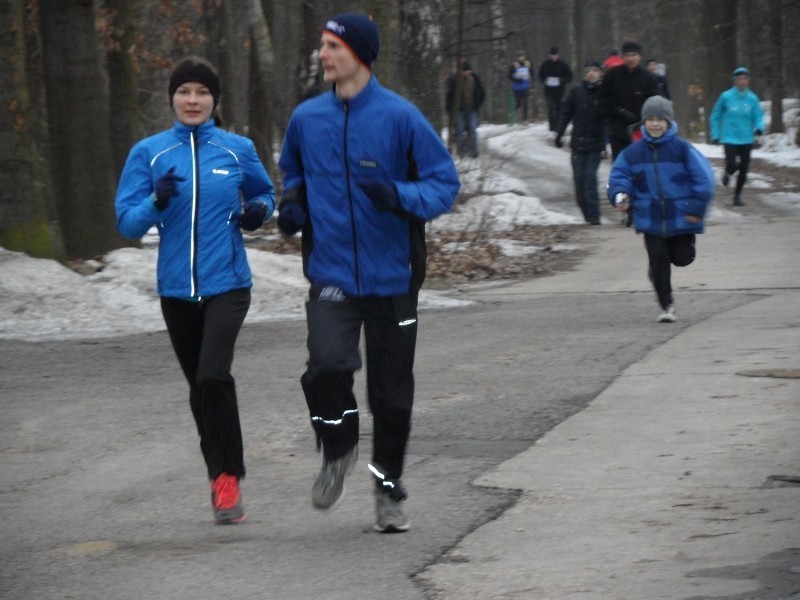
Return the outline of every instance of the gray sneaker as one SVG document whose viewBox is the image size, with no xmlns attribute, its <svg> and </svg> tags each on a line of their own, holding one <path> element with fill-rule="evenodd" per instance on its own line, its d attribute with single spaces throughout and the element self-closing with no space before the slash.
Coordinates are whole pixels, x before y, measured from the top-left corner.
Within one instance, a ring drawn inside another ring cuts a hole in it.
<svg viewBox="0 0 800 600">
<path fill-rule="evenodd" d="M 374 530 L 382 533 L 394 533 L 405 532 L 410 529 L 410 523 L 401 506 L 402 500 L 395 500 L 390 493 L 385 492 L 377 488 L 375 491 L 376 512 L 377 518 L 374 526 Z"/>
<path fill-rule="evenodd" d="M 312 487 L 312 505 L 319 510 L 328 511 L 334 509 L 343 498 L 346 492 L 345 479 L 346 474 L 350 471 L 357 461 L 358 449 L 356 445 L 339 459 L 328 461 L 324 459 L 322 468 Z"/>
</svg>

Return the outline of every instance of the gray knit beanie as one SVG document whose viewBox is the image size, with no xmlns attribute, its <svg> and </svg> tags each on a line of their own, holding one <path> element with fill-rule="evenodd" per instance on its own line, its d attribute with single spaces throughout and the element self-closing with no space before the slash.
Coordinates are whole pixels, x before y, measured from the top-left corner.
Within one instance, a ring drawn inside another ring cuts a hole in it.
<svg viewBox="0 0 800 600">
<path fill-rule="evenodd" d="M 671 122 L 674 120 L 673 103 L 669 100 L 660 96 L 654 96 L 649 98 L 645 101 L 641 111 L 642 122 L 649 117 L 659 117 L 664 118 Z"/>
</svg>

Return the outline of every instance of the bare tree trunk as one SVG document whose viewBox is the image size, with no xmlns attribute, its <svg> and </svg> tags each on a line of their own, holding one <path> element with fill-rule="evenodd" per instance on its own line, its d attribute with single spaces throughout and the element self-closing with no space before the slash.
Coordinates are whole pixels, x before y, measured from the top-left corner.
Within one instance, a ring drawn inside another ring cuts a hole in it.
<svg viewBox="0 0 800 600">
<path fill-rule="evenodd" d="M 41 130 L 32 99 L 28 78 L 25 36 L 25 16 L 22 0 L 12 0 L 0 10 L 0 54 L 6 58 L 0 62 L 0 80 L 8 84 L 0 87 L 0 105 L 8 109 L 0 111 L 0 246 L 10 250 L 21 251 L 35 257 L 64 259 L 64 255 L 57 224 L 48 205 L 51 187 L 37 138 Z"/>
<path fill-rule="evenodd" d="M 709 117 L 715 102 L 722 91 L 728 87 L 730 80 L 730 75 L 737 62 L 736 43 L 736 0 L 702 0 L 701 9 L 701 32 L 707 48 L 706 70 L 703 85 L 703 103 L 706 126 L 706 139 L 710 139 L 710 130 Z"/>
<path fill-rule="evenodd" d="M 51 171 L 66 251 L 69 257 L 88 258 L 100 255 L 127 244 L 116 231 L 113 199 L 115 186 L 109 130 L 109 105 L 100 63 L 95 30 L 94 7 L 90 0 L 39 0 L 40 26 L 43 45 L 46 96 L 51 147 Z"/>
<path fill-rule="evenodd" d="M 113 159 L 117 177 L 120 175 L 128 154 L 133 144 L 143 136 L 136 67 L 133 58 L 133 51 L 135 46 L 133 18 L 133 8 L 131 0 L 105 0 L 105 6 L 110 12 L 113 25 L 113 46 L 107 53 L 109 84 L 109 101 L 114 113 L 110 123 L 110 136 L 113 154 Z"/>
<path fill-rule="evenodd" d="M 492 61 L 491 74 L 491 86 L 487 91 L 488 114 L 495 120 L 503 121 L 507 119 L 507 114 L 513 105 L 510 97 L 511 93 L 508 86 L 506 56 L 507 52 L 506 33 L 504 15 L 505 9 L 503 0 L 492 0 L 490 5 Z M 495 95 L 489 92 L 493 89 L 506 91 L 501 97 L 502 101 L 500 106 L 495 108 L 492 101 Z"/>
<path fill-rule="evenodd" d="M 453 154 L 457 148 L 456 129 L 456 124 L 460 107 L 462 87 L 462 79 L 460 75 L 460 62 L 462 55 L 464 27 L 465 4 L 465 0 L 459 0 L 458 5 L 456 54 L 455 67 L 453 75 L 455 77 L 454 92 L 452 107 L 448 116 L 448 147 Z"/>
<path fill-rule="evenodd" d="M 248 135 L 253 141 L 260 158 L 267 168 L 272 178 L 276 180 L 277 170 L 273 156 L 272 148 L 273 142 L 271 96 L 271 90 L 275 88 L 273 71 L 274 57 L 270 34 L 260 0 L 250 0 L 250 31 L 251 43 L 250 47 L 249 96 L 249 126 Z"/>
<path fill-rule="evenodd" d="M 240 83 L 237 76 L 236 37 L 234 30 L 233 6 L 231 2 L 219 2 L 215 0 L 204 0 L 204 20 L 209 39 L 214 41 L 209 47 L 215 49 L 210 52 L 212 61 L 218 69 L 222 91 L 219 109 L 225 128 L 237 132 L 241 132 L 245 124 L 245 119 L 243 105 L 243 96 L 240 92 Z"/>
<path fill-rule="evenodd" d="M 784 76 L 783 39 L 782 33 L 783 27 L 783 15 L 782 0 L 770 0 L 770 24 L 771 86 L 771 120 L 769 133 L 781 133 L 785 132 L 783 121 Z"/>
</svg>

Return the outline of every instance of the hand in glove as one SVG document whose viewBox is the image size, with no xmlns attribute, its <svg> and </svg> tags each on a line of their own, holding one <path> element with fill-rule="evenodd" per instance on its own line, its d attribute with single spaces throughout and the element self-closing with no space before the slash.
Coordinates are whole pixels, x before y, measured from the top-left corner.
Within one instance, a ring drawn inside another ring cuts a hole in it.
<svg viewBox="0 0 800 600">
<path fill-rule="evenodd" d="M 395 211 L 400 208 L 400 203 L 398 194 L 394 183 L 388 180 L 381 180 L 373 179 L 359 183 L 359 185 L 378 211 Z"/>
<path fill-rule="evenodd" d="M 557 136 L 554 140 L 554 143 L 557 148 L 562 148 L 563 146 L 563 142 L 561 138 L 561 136 Z"/>
<path fill-rule="evenodd" d="M 293 235 L 299 231 L 304 226 L 306 218 L 306 213 L 303 207 L 298 203 L 287 203 L 281 205 L 277 218 L 277 224 L 280 230 L 287 235 Z"/>
<path fill-rule="evenodd" d="M 172 167 L 163 175 L 157 180 L 155 188 L 155 196 L 154 205 L 160 211 L 165 210 L 171 198 L 178 195 L 177 184 L 186 180 L 174 173 L 175 167 Z"/>
<path fill-rule="evenodd" d="M 230 221 L 234 223 L 238 223 L 239 227 L 248 231 L 254 231 L 261 227 L 267 215 L 267 207 L 262 201 L 252 201 L 245 204 L 245 208 L 243 213 L 235 212 L 231 214 Z"/>
</svg>

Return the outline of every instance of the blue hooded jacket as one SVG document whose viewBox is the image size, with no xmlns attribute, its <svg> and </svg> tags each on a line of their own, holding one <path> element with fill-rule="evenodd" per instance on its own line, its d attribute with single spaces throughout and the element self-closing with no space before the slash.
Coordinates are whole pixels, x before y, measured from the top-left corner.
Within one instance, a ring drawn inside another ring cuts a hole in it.
<svg viewBox="0 0 800 600">
<path fill-rule="evenodd" d="M 155 224 L 160 236 L 157 266 L 158 294 L 165 297 L 194 298 L 217 295 L 232 290 L 252 287 L 252 280 L 241 231 L 237 223 L 230 220 L 232 212 L 243 212 L 243 202 L 264 202 L 268 217 L 274 209 L 273 185 L 250 139 L 217 128 L 213 120 L 196 127 L 190 127 L 176 122 L 172 128 L 138 142 L 131 150 L 121 176 L 115 201 L 118 231 L 128 238 L 139 239 Z M 175 174 L 186 180 L 178 183 L 178 195 L 172 198 L 164 211 L 159 211 L 154 204 L 154 189 L 158 179 L 173 167 Z"/>
<path fill-rule="evenodd" d="M 331 91 L 301 103 L 294 111 L 286 132 L 279 164 L 284 173 L 284 192 L 305 187 L 310 225 L 302 230 L 307 277 L 313 284 L 337 286 L 350 296 L 389 296 L 409 294 L 419 289 L 424 278 L 425 260 L 424 222 L 450 210 L 460 188 L 459 178 L 451 156 L 427 120 L 411 102 L 380 85 L 374 75 L 362 91 L 344 102 Z M 376 179 L 394 184 L 399 198 L 400 211 L 378 211 L 358 183 Z"/>
<path fill-rule="evenodd" d="M 650 137 L 642 127 L 644 137 L 623 150 L 615 161 L 610 174 L 607 194 L 612 206 L 617 193 L 626 193 L 631 199 L 633 222 L 637 232 L 667 237 L 681 234 L 702 233 L 705 222 L 691 223 L 685 216 L 704 217 L 709 203 L 713 197 L 715 188 L 714 176 L 708 160 L 688 142 L 677 136 L 678 126 L 673 120 L 669 129 L 659 138 Z"/>
</svg>

